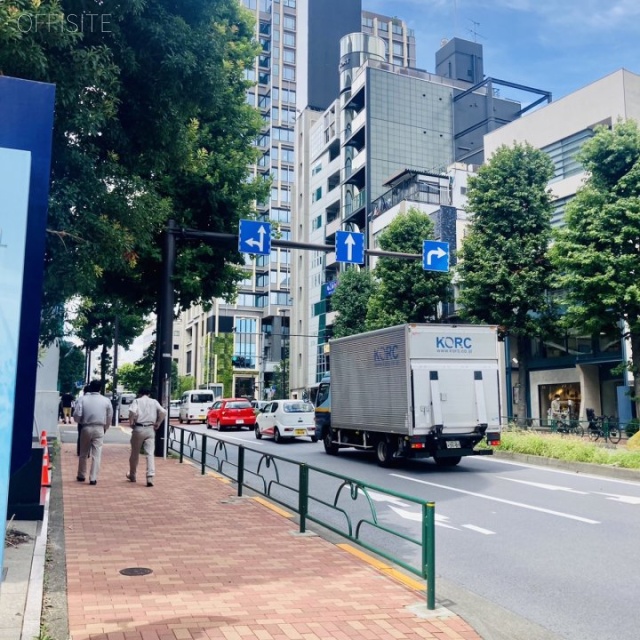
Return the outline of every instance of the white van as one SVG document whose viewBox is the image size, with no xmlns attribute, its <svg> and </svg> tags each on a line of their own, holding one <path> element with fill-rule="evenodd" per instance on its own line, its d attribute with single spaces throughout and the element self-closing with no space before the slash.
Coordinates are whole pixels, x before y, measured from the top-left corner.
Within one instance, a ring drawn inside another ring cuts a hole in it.
<svg viewBox="0 0 640 640">
<path fill-rule="evenodd" d="M 129 409 L 131 404 L 136 397 L 135 393 L 129 393 L 125 392 L 120 395 L 118 402 L 118 409 L 119 421 L 128 421 L 129 417 Z"/>
<path fill-rule="evenodd" d="M 213 404 L 215 399 L 213 391 L 204 389 L 199 390 L 191 390 L 185 391 L 181 397 L 181 401 L 178 419 L 180 423 L 186 422 L 188 424 L 193 420 L 205 423 L 206 421 L 208 410 Z"/>
</svg>

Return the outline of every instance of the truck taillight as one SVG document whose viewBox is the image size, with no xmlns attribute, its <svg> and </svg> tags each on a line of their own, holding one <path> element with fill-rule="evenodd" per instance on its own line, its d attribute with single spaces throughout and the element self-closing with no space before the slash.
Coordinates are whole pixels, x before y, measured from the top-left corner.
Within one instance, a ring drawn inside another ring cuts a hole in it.
<svg viewBox="0 0 640 640">
<path fill-rule="evenodd" d="M 414 449 L 423 449 L 425 448 L 425 444 L 420 442 L 415 442 L 417 443 L 411 443 L 411 448 Z"/>
<path fill-rule="evenodd" d="M 499 446 L 500 444 L 500 435 L 498 434 L 487 434 L 487 441 L 490 446 Z"/>
</svg>

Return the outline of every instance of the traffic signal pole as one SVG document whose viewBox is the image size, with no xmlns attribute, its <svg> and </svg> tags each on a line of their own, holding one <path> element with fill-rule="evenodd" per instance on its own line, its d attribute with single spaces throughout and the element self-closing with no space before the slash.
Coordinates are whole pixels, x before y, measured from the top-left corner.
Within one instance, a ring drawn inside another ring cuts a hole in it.
<svg viewBox="0 0 640 640">
<path fill-rule="evenodd" d="M 176 240 L 175 236 L 176 226 L 174 220 L 169 220 L 165 232 L 163 248 L 163 268 L 158 313 L 158 330 L 156 338 L 157 366 L 158 368 L 156 398 L 167 412 L 167 418 L 156 432 L 155 445 L 155 457 L 165 457 L 166 453 L 168 420 L 170 399 L 170 385 L 172 369 L 173 327 L 173 317 L 175 300 L 173 279 L 176 257 Z"/>
<path fill-rule="evenodd" d="M 174 220 L 169 220 L 165 232 L 163 248 L 163 271 L 158 304 L 156 365 L 158 373 L 154 378 L 157 382 L 155 397 L 169 413 L 171 372 L 172 372 L 173 321 L 175 299 L 173 281 L 176 258 L 176 239 L 194 240 L 231 246 L 238 242 L 238 234 L 200 231 L 194 229 L 178 228 Z M 330 252 L 336 250 L 335 245 L 325 245 L 273 239 L 270 243 L 272 247 Z M 155 456 L 162 457 L 166 456 L 168 420 L 156 431 Z M 423 255 L 365 249 L 365 254 L 380 257 L 390 257 L 411 260 L 421 260 Z"/>
</svg>

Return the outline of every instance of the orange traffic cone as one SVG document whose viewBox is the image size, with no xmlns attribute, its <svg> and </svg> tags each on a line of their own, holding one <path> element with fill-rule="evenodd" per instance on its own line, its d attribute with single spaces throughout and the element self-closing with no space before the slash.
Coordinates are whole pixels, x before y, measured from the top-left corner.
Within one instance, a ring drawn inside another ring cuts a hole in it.
<svg viewBox="0 0 640 640">
<path fill-rule="evenodd" d="M 44 487 L 51 487 L 50 463 L 47 438 L 45 430 L 41 435 L 41 444 L 44 449 L 43 455 L 42 470 L 41 485 Z"/>
</svg>

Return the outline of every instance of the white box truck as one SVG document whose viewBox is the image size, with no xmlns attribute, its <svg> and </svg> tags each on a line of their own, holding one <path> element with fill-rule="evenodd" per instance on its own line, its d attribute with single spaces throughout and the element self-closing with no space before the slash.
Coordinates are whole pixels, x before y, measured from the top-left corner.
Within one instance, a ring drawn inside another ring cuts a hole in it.
<svg viewBox="0 0 640 640">
<path fill-rule="evenodd" d="M 332 340 L 330 344 L 330 377 L 320 384 L 316 409 L 317 436 L 322 439 L 327 453 L 335 455 L 343 446 L 374 450 L 380 465 L 387 466 L 399 458 L 432 458 L 440 466 L 456 466 L 464 456 L 493 454 L 491 449 L 473 449 L 484 437 L 493 446 L 500 442 L 500 412 L 497 326 L 478 325 L 406 324 Z"/>
</svg>

